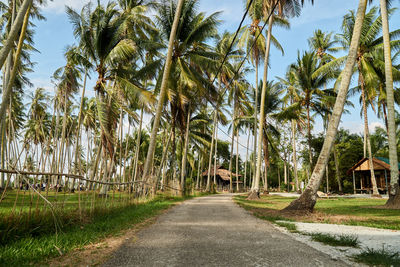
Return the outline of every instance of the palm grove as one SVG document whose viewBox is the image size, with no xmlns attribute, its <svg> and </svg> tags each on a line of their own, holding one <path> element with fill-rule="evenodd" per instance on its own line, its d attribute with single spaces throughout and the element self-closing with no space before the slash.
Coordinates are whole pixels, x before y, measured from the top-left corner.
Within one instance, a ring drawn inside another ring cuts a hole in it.
<svg viewBox="0 0 400 267">
<path fill-rule="evenodd" d="M 109 184 L 118 183 L 118 191 L 133 191 L 138 197 L 153 193 L 160 189 L 187 195 L 192 190 L 216 190 L 216 168 L 220 164 L 230 171 L 229 191 L 249 190 L 249 198 L 258 198 L 261 191 L 267 193 L 270 188 L 300 191 L 300 180 L 309 183 L 301 196 L 286 209 L 312 210 L 316 201 L 316 192 L 321 189 L 340 192 L 351 190 L 350 179 L 344 174 L 352 162 L 378 155 L 389 157 L 392 168 L 388 206 L 395 207 L 400 204 L 397 167 L 399 131 L 395 124 L 400 115 L 393 110 L 399 91 L 392 86 L 400 79 L 399 68 L 396 64 L 400 45 L 399 30 L 389 30 L 388 21 L 395 10 L 384 0 L 367 10 L 367 0 L 360 0 L 358 9 L 344 15 L 340 33 L 324 32 L 317 29 L 309 39 L 309 51 L 299 51 L 296 61 L 288 64 L 286 75 L 282 77 L 268 78 L 268 67 L 275 67 L 269 62 L 271 45 L 282 55 L 285 47 L 274 35 L 274 29 L 279 26 L 290 30 L 290 18 L 300 15 L 304 0 L 262 0 L 244 1 L 248 22 L 234 33 L 218 32 L 221 14 L 217 12 L 208 16 L 198 10 L 198 3 L 194 0 L 165 1 L 121 0 L 104 4 L 86 4 L 80 11 L 65 7 L 76 41 L 65 49 L 65 65 L 53 72 L 54 94 L 38 87 L 33 93 L 27 93 L 31 84 L 26 75 L 33 71 L 34 65 L 29 56 L 37 51 L 34 46 L 34 21 L 44 19 L 40 11 L 41 1 L 11 0 L 1 4 L 2 47 L 0 53 L 0 63 L 2 67 L 1 138 L 1 188 L 18 188 L 39 183 L 48 190 L 73 191 L 78 188 L 106 195 L 110 189 Z M 351 104 L 347 95 L 359 96 L 362 109 L 360 113 L 364 121 L 364 134 L 360 136 L 338 128 L 341 116 Z M 367 112 L 370 107 L 384 122 L 385 127 L 370 133 Z M 313 125 L 323 121 L 324 132 L 317 136 L 312 134 Z M 374 193 L 379 195 L 372 166 L 371 177 Z M 96 80 L 93 88 L 86 87 L 89 79 Z M 150 126 L 146 127 L 143 119 L 147 116 L 151 118 Z M 239 157 L 239 150 L 246 150 L 245 158 Z M 239 136 L 244 136 L 248 143 L 242 143 Z M 351 79 L 357 82 L 350 88 Z"/>
</svg>

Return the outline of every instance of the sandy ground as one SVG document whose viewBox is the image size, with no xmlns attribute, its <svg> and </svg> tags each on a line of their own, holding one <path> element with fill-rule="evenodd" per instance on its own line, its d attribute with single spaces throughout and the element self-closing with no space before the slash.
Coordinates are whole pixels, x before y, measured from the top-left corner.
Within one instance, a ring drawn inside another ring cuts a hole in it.
<svg viewBox="0 0 400 267">
<path fill-rule="evenodd" d="M 338 251 L 340 254 L 350 256 L 368 248 L 373 249 L 382 249 L 382 247 L 393 252 L 399 252 L 400 246 L 400 231 L 359 226 L 354 226 L 333 224 L 315 223 L 309 223 L 295 222 L 298 231 L 306 233 L 321 233 L 335 235 L 352 235 L 357 236 L 360 243 L 359 248 L 329 247 Z M 306 241 L 311 239 L 306 236 L 302 236 Z"/>
<path fill-rule="evenodd" d="M 294 236 L 284 233 L 268 222 L 255 217 L 234 203 L 230 194 L 221 194 L 211 196 L 196 198 L 185 202 L 159 217 L 156 223 L 138 232 L 136 237 L 125 241 L 104 266 L 344 266 L 349 265 L 338 257 L 333 257 L 309 246 L 302 240 L 297 240 Z"/>
</svg>

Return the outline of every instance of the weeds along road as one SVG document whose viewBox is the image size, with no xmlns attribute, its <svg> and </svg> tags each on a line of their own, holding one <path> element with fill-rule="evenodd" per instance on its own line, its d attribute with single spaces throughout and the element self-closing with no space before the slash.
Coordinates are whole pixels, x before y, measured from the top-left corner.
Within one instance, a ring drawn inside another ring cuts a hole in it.
<svg viewBox="0 0 400 267">
<path fill-rule="evenodd" d="M 230 194 L 222 194 L 191 199 L 173 208 L 168 212 L 160 216 L 156 223 L 138 233 L 135 240 L 128 240 L 114 253 L 112 257 L 104 266 L 347 266 L 344 262 L 334 260 L 329 256 L 293 239 L 289 236 L 280 232 L 269 223 L 253 216 L 234 203 Z"/>
</svg>

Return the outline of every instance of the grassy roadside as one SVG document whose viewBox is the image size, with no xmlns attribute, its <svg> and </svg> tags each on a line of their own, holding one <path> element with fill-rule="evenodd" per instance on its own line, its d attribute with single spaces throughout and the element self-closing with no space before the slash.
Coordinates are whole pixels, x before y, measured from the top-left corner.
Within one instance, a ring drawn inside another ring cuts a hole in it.
<svg viewBox="0 0 400 267">
<path fill-rule="evenodd" d="M 234 201 L 257 217 L 274 223 L 285 228 L 290 232 L 300 233 L 311 236 L 312 240 L 332 246 L 359 247 L 359 242 L 357 236 L 345 235 L 332 235 L 320 233 L 315 233 L 311 234 L 299 232 L 293 222 L 305 222 L 328 223 L 365 226 L 385 229 L 400 230 L 400 210 L 391 210 L 380 208 L 387 200 L 379 199 L 319 199 L 313 213 L 305 214 L 297 214 L 284 212 L 280 211 L 296 198 L 289 198 L 272 195 L 267 195 L 256 201 L 252 201 L 246 200 L 246 196 L 235 196 Z M 354 261 L 366 264 L 370 266 L 400 266 L 400 252 L 394 252 L 383 248 L 379 250 L 369 249 L 360 251 L 360 253 L 349 257 Z"/>
<path fill-rule="evenodd" d="M 23 266 L 36 264 L 50 258 L 65 254 L 73 250 L 82 248 L 87 245 L 98 242 L 107 237 L 116 235 L 122 231 L 128 229 L 153 217 L 180 201 L 190 198 L 190 197 L 185 198 L 162 196 L 158 196 L 156 199 L 143 203 L 99 211 L 95 215 L 85 222 L 69 225 L 58 232 L 42 233 L 38 236 L 32 235 L 17 239 L 8 243 L 0 245 L 0 266 Z"/>
<path fill-rule="evenodd" d="M 400 210 L 391 210 L 380 208 L 387 200 L 381 199 L 355 199 L 341 198 L 319 199 L 315 208 L 315 212 L 308 214 L 297 214 L 280 212 L 280 210 L 287 206 L 294 198 L 290 198 L 273 195 L 262 196 L 260 200 L 254 201 L 246 200 L 246 196 L 238 196 L 234 198 L 238 204 L 258 217 L 271 221 L 282 220 L 290 221 L 309 222 L 327 223 L 364 226 L 386 229 L 400 230 Z"/>
</svg>

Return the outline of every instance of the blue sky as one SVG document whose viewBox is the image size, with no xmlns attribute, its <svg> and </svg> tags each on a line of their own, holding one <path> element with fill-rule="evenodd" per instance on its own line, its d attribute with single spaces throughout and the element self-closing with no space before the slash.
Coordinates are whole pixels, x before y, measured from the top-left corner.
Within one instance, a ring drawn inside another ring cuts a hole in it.
<svg viewBox="0 0 400 267">
<path fill-rule="evenodd" d="M 307 40 L 317 28 L 327 31 L 339 32 L 343 16 L 351 9 L 357 9 L 358 0 L 316 0 L 314 6 L 306 4 L 303 9 L 300 17 L 291 19 L 291 30 L 275 28 L 273 33 L 283 46 L 285 51 L 284 57 L 273 47 L 271 51 L 271 67 L 269 71 L 269 79 L 279 76 L 283 77 L 288 65 L 296 60 L 298 50 L 303 51 L 308 49 Z M 50 78 L 54 71 L 65 63 L 63 55 L 66 46 L 74 43 L 74 38 L 72 34 L 72 28 L 65 13 L 65 4 L 79 10 L 88 1 L 74 0 L 55 0 L 42 9 L 47 21 L 36 22 L 35 46 L 40 52 L 33 55 L 32 59 L 37 63 L 33 73 L 29 75 L 35 87 L 28 89 L 32 91 L 37 87 L 45 87 L 49 92 L 53 92 L 53 86 Z M 244 11 L 243 0 L 199 0 L 199 10 L 210 14 L 217 11 L 222 11 L 220 18 L 222 22 L 220 26 L 221 32 L 225 30 L 232 32 L 236 30 Z M 360 115 L 360 107 L 358 103 L 358 97 L 351 99 L 356 107 L 348 109 L 351 113 L 343 116 L 341 126 L 353 132 L 360 133 L 363 129 L 363 124 Z M 369 116 L 371 131 L 377 125 L 383 125 L 381 120 L 376 117 L 372 110 L 369 110 Z M 399 10 L 395 12 L 390 22 L 390 29 L 396 29 L 400 28 Z M 322 128 L 319 117 L 313 132 L 319 132 Z M 400 1 L 393 1 L 394 7 L 399 7 Z M 247 143 L 244 137 L 239 140 L 243 144 Z M 94 82 L 90 81 L 88 86 L 93 88 Z M 251 74 L 249 79 L 252 83 L 254 74 Z M 374 5 L 378 5 L 380 1 L 374 1 Z"/>
</svg>

